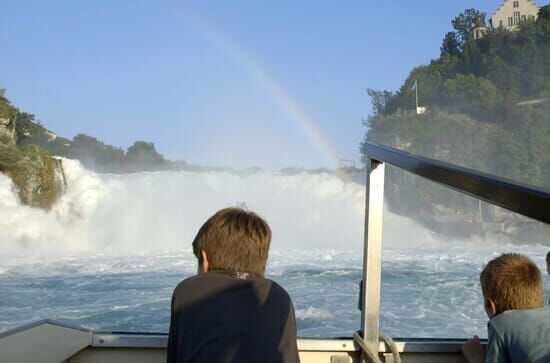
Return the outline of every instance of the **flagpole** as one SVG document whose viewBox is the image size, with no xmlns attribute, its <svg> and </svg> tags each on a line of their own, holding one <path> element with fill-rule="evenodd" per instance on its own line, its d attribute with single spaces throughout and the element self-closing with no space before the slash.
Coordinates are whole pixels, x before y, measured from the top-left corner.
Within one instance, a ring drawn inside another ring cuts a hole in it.
<svg viewBox="0 0 550 363">
<path fill-rule="evenodd" d="M 415 84 L 416 98 L 416 111 L 418 114 L 418 85 L 417 80 L 415 80 Z"/>
</svg>

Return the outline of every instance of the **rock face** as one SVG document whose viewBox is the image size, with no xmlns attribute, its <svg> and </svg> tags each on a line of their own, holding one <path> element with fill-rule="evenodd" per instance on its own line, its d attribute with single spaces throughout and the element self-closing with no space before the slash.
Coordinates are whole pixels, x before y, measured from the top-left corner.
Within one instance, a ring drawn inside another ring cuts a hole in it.
<svg viewBox="0 0 550 363">
<path fill-rule="evenodd" d="M 15 120 L 11 120 L 8 118 L 0 117 L 0 144 L 10 145 L 14 145 L 16 141 L 15 136 Z"/>
<path fill-rule="evenodd" d="M 14 184 L 18 190 L 19 197 L 22 203 L 35 207 L 49 209 L 57 199 L 65 191 L 65 180 L 61 161 L 53 158 L 48 152 L 37 145 L 30 145 L 20 148 L 16 145 L 16 134 L 15 119 L 10 120 L 8 117 L 0 117 L 0 171 L 11 177 Z"/>
<path fill-rule="evenodd" d="M 36 127 L 33 116 L 19 112 L 4 96 L 4 91 L 0 88 L 0 172 L 9 176 L 18 192 L 20 201 L 25 204 L 46 209 L 50 209 L 58 197 L 64 193 L 65 187 L 65 179 L 61 161 L 53 158 L 48 151 L 37 145 L 30 143 L 23 147 L 17 146 L 18 137 L 17 126 L 21 126 L 18 120 L 30 126 Z M 55 135 L 51 131 L 46 140 L 52 140 Z"/>
<path fill-rule="evenodd" d="M 21 148 L 16 145 L 16 122 L 15 117 L 10 118 L 5 115 L 0 115 L 0 172 L 9 176 L 17 189 L 20 201 L 24 204 L 45 209 L 49 209 L 54 203 L 65 191 L 66 183 L 61 160 L 55 159 L 44 149 L 37 145 L 31 144 L 25 146 Z"/>
<path fill-rule="evenodd" d="M 21 202 L 28 205 L 45 209 L 50 209 L 58 197 L 62 195 L 65 189 L 65 180 L 61 160 L 55 159 L 46 151 L 35 145 L 29 145 L 20 150 L 14 145 L 0 145 L 0 171 L 10 176 L 14 184 L 17 188 Z"/>
</svg>

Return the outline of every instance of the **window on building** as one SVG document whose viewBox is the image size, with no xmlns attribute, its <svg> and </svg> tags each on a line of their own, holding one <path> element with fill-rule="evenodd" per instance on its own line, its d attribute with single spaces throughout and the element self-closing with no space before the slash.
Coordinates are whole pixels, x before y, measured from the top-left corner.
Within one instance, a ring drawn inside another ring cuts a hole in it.
<svg viewBox="0 0 550 363">
<path fill-rule="evenodd" d="M 503 22 L 501 19 L 499 22 L 499 27 L 503 27 Z"/>
<path fill-rule="evenodd" d="M 508 17 L 508 26 L 511 26 L 515 25 L 513 23 L 513 19 L 512 17 Z"/>
<path fill-rule="evenodd" d="M 519 8 L 519 1 L 514 1 L 513 4 L 514 9 L 515 8 Z"/>
<path fill-rule="evenodd" d="M 519 24 L 521 17 L 520 18 L 520 13 L 521 12 L 518 11 L 514 12 L 514 25 Z"/>
<path fill-rule="evenodd" d="M 527 19 L 526 15 L 522 15 L 521 17 L 522 21 L 526 21 Z"/>
</svg>

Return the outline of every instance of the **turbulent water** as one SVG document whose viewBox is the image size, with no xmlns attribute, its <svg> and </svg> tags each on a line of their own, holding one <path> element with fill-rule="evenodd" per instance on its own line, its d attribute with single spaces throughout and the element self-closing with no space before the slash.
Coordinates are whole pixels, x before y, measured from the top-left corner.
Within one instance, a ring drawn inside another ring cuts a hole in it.
<svg viewBox="0 0 550 363">
<path fill-rule="evenodd" d="M 190 248 L 192 238 L 204 220 L 217 210 L 225 206 L 244 205 L 264 216 L 273 228 L 273 239 L 267 274 L 288 290 L 295 304 L 299 336 L 348 336 L 359 327 L 360 315 L 357 309 L 358 285 L 361 272 L 361 253 L 363 226 L 364 191 L 362 186 L 329 174 L 301 175 L 292 176 L 264 173 L 243 177 L 221 173 L 160 172 L 125 175 L 98 175 L 81 168 L 77 162 L 64 160 L 68 187 L 62 199 L 48 212 L 20 206 L 8 177 L 0 176 L 0 331 L 43 318 L 55 319 L 100 330 L 166 332 L 169 319 L 169 307 L 172 289 L 178 282 L 196 271 L 196 263 Z M 483 311 L 478 280 L 479 272 L 485 262 L 503 252 L 516 251 L 530 255 L 544 271 L 545 247 L 536 245 L 509 245 L 480 240 L 458 241 L 442 240 L 407 219 L 385 212 L 381 329 L 394 336 L 463 337 L 475 334 L 485 336 L 486 318 Z M 546 301 L 550 290 L 550 284 L 546 281 Z"/>
</svg>

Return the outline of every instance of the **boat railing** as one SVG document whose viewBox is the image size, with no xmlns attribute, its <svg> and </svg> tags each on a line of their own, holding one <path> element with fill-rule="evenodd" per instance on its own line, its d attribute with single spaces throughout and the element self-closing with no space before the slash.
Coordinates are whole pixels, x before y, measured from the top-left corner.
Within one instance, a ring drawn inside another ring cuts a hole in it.
<svg viewBox="0 0 550 363">
<path fill-rule="evenodd" d="M 550 224 L 550 192 L 534 186 L 519 183 L 503 178 L 421 156 L 414 155 L 394 148 L 372 143 L 365 143 L 363 149 L 366 167 L 366 201 L 362 283 L 360 291 L 361 324 L 360 335 L 369 351 L 378 352 L 379 342 L 379 327 L 380 311 L 382 234 L 384 195 L 385 163 L 473 197 L 533 219 Z"/>
</svg>

